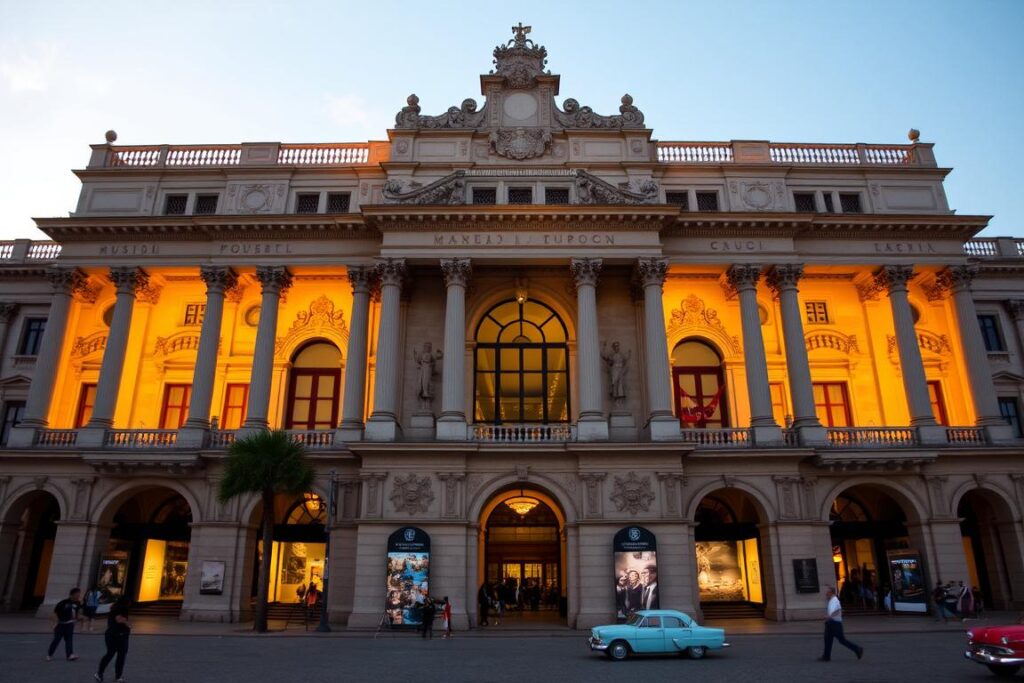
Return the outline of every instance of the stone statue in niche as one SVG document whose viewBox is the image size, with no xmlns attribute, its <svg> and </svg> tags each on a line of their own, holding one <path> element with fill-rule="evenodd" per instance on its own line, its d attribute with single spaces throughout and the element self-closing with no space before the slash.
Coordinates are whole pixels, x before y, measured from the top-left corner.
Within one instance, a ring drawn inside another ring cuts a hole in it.
<svg viewBox="0 0 1024 683">
<path fill-rule="evenodd" d="M 609 392 L 616 408 L 620 408 L 625 404 L 626 394 L 625 378 L 628 372 L 628 365 L 631 355 L 631 350 L 623 354 L 618 341 L 613 341 L 611 345 L 611 352 L 608 351 L 607 342 L 603 342 L 601 355 L 608 368 L 609 380 Z"/>
<path fill-rule="evenodd" d="M 421 352 L 413 349 L 413 358 L 417 365 L 417 392 L 420 410 L 429 411 L 434 397 L 433 377 L 436 371 L 436 362 L 442 358 L 443 354 L 441 350 L 433 351 L 431 342 L 424 342 Z"/>
</svg>

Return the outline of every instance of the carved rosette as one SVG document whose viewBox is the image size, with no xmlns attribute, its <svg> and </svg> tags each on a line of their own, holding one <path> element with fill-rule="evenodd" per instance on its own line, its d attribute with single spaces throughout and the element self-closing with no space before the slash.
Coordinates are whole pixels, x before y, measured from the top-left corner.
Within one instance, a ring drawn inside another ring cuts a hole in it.
<svg viewBox="0 0 1024 683">
<path fill-rule="evenodd" d="M 285 266 L 258 266 L 256 270 L 256 277 L 261 285 L 261 290 L 263 294 L 272 293 L 279 295 L 288 289 L 291 285 L 293 280 L 291 272 Z"/>
<path fill-rule="evenodd" d="M 770 270 L 766 277 L 766 282 L 771 289 L 778 295 L 782 290 L 791 289 L 796 290 L 799 281 L 803 276 L 803 264 L 786 264 L 784 265 L 776 265 Z"/>
<path fill-rule="evenodd" d="M 969 291 L 971 283 L 978 273 L 980 269 L 977 265 L 972 264 L 964 266 L 952 266 L 948 267 L 939 273 L 936 278 L 937 286 L 955 293 L 959 291 Z"/>
<path fill-rule="evenodd" d="M 885 289 L 891 293 L 895 291 L 906 291 L 908 283 L 912 280 L 915 274 L 913 265 L 888 265 L 882 267 L 874 276 L 875 281 L 880 287 Z"/>
<path fill-rule="evenodd" d="M 610 498 L 619 512 L 626 511 L 634 515 L 642 511 L 649 511 L 651 503 L 655 500 L 655 494 L 653 490 L 650 476 L 638 477 L 635 472 L 629 472 L 625 478 L 614 476 L 613 492 Z"/>
<path fill-rule="evenodd" d="M 761 275 L 762 267 L 756 264 L 734 264 L 726 271 L 726 278 L 729 285 L 737 291 L 741 291 L 751 289 L 756 289 L 756 287 Z"/>
<path fill-rule="evenodd" d="M 465 288 L 467 287 L 471 274 L 471 263 L 470 259 L 464 259 L 452 258 L 452 259 L 441 259 L 441 268 L 446 287 L 459 286 Z"/>
<path fill-rule="evenodd" d="M 577 289 L 586 286 L 596 287 L 602 264 L 602 259 L 596 258 L 582 258 L 578 259 L 572 259 L 570 263 L 570 269 Z"/>
<path fill-rule="evenodd" d="M 108 276 L 109 279 L 115 287 L 117 294 L 127 294 L 134 296 L 149 285 L 149 277 L 147 273 L 138 267 L 128 266 L 118 266 L 116 267 L 111 267 Z"/>
<path fill-rule="evenodd" d="M 376 270 L 381 286 L 390 286 L 401 287 L 407 273 L 404 259 L 385 258 L 376 262 Z"/>
<path fill-rule="evenodd" d="M 669 263 L 667 258 L 649 257 L 642 257 L 637 260 L 634 272 L 634 278 L 642 288 L 655 287 L 662 288 L 666 279 Z"/>
<path fill-rule="evenodd" d="M 364 293 L 368 293 L 374 288 L 376 280 L 376 268 L 361 267 L 349 267 L 347 270 L 347 276 L 352 289 L 353 294 Z"/>
<path fill-rule="evenodd" d="M 205 265 L 200 267 L 200 277 L 206 285 L 208 294 L 213 293 L 221 294 L 236 287 L 238 283 L 238 279 L 237 275 L 231 268 L 224 266 L 219 266 Z"/>
<path fill-rule="evenodd" d="M 411 514 L 427 511 L 434 498 L 430 477 L 419 477 L 411 473 L 406 476 L 399 475 L 394 478 L 392 491 L 390 498 L 396 512 L 405 512 Z"/>
</svg>

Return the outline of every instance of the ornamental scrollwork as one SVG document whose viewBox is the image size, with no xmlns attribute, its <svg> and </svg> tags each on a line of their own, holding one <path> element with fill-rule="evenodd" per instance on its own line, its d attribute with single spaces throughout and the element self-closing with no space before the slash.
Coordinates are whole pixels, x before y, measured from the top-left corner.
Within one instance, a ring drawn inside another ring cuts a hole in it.
<svg viewBox="0 0 1024 683">
<path fill-rule="evenodd" d="M 478 111 L 478 103 L 472 98 L 464 99 L 460 107 L 452 106 L 443 114 L 433 116 L 420 114 L 419 97 L 412 93 L 407 99 L 407 105 L 400 110 L 396 116 L 396 129 L 474 129 L 482 125 L 486 117 L 486 106 Z"/>
<path fill-rule="evenodd" d="M 650 476 L 638 477 L 635 472 L 629 472 L 626 477 L 614 476 L 613 492 L 610 498 L 619 512 L 626 511 L 634 515 L 642 511 L 647 512 L 655 498 L 655 494 L 653 490 Z"/>
<path fill-rule="evenodd" d="M 405 512 L 411 514 L 427 511 L 434 498 L 430 476 L 419 477 L 411 473 L 404 477 L 400 475 L 394 478 L 392 491 L 390 498 L 396 512 Z"/>
<path fill-rule="evenodd" d="M 549 130 L 542 128 L 526 128 L 518 127 L 514 129 L 499 129 L 491 132 L 489 136 L 489 143 L 490 149 L 493 153 L 503 157 L 518 160 L 530 159 L 542 156 L 549 151 L 552 143 L 552 137 Z"/>
<path fill-rule="evenodd" d="M 449 205 L 462 205 L 466 203 L 466 189 L 463 171 L 457 171 L 425 186 L 411 182 L 407 188 L 400 180 L 390 178 L 384 185 L 382 194 L 386 204 Z"/>
<path fill-rule="evenodd" d="M 622 95 L 619 115 L 603 115 L 597 114 L 588 106 L 581 106 L 577 100 L 569 98 L 564 101 L 562 110 L 555 109 L 554 114 L 556 121 L 565 128 L 603 128 L 607 129 L 630 128 L 643 128 L 644 122 L 644 115 L 638 108 L 633 105 L 633 98 L 628 94 Z"/>
<path fill-rule="evenodd" d="M 298 311 L 296 318 L 286 335 L 276 340 L 275 349 L 275 354 L 280 354 L 284 349 L 291 348 L 293 341 L 297 338 L 304 338 L 317 336 L 329 331 L 344 335 L 348 333 L 343 310 L 335 306 L 334 302 L 324 295 L 322 295 L 310 303 L 307 310 Z"/>
<path fill-rule="evenodd" d="M 646 178 L 639 181 L 636 190 L 620 188 L 583 170 L 576 170 L 576 194 L 580 204 L 610 204 L 619 205 L 652 204 L 658 202 L 659 184 L 651 178 Z"/>
</svg>

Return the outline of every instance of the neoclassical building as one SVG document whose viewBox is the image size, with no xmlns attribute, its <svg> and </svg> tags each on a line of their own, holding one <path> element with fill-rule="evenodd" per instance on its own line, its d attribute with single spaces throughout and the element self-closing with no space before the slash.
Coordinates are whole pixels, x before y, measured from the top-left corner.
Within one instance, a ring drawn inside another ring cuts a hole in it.
<svg viewBox="0 0 1024 683">
<path fill-rule="evenodd" d="M 941 579 L 971 582 L 997 607 L 1024 606 L 1024 452 L 1020 413 L 1024 390 L 1024 239 L 975 237 L 989 217 L 956 214 L 946 203 L 943 166 L 914 130 L 907 145 L 659 141 L 629 94 L 607 115 L 559 95 L 560 77 L 546 70 L 546 52 L 519 26 L 480 81 L 483 105 L 471 99 L 431 116 L 411 94 L 383 141 L 337 144 L 115 145 L 116 134 L 92 148 L 77 206 L 69 217 L 36 219 L 52 242 L 18 240 L 0 245 L 0 607 L 45 612 L 73 586 L 97 583 L 192 620 L 239 621 L 250 615 L 260 552 L 261 503 L 255 498 L 219 503 L 216 492 L 232 440 L 258 430 L 282 428 L 307 447 L 318 474 L 313 492 L 276 502 L 271 587 L 274 602 L 295 603 L 302 587 L 322 582 L 329 542 L 331 620 L 371 628 L 412 589 L 451 596 L 461 628 L 475 622 L 479 586 L 509 580 L 540 589 L 551 620 L 584 629 L 636 607 L 632 584 L 656 586 L 660 604 L 704 616 L 757 613 L 778 620 L 818 618 L 823 584 L 862 585 L 844 598 L 867 610 L 893 586 L 901 609 L 918 610 L 926 587 Z M 657 548 L 615 543 L 620 530 L 633 541 L 653 536 Z"/>
</svg>

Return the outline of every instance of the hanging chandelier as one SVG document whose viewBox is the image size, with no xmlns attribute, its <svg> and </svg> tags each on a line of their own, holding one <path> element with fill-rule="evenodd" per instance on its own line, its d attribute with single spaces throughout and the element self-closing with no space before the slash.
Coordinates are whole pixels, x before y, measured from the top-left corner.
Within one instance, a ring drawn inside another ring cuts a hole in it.
<svg viewBox="0 0 1024 683">
<path fill-rule="evenodd" d="M 521 495 L 505 500 L 504 504 L 521 516 L 524 516 L 541 503 L 540 501 L 531 497 Z"/>
</svg>

